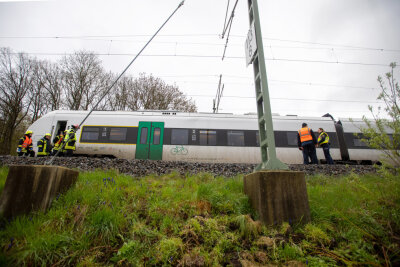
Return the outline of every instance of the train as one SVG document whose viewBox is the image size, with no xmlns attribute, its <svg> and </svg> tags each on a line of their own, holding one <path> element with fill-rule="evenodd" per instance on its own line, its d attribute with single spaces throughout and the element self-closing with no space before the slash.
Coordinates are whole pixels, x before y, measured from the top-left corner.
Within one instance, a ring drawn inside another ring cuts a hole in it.
<svg viewBox="0 0 400 267">
<path fill-rule="evenodd" d="M 259 146 L 259 138 L 257 118 L 257 113 L 240 115 L 215 113 L 189 113 L 174 111 L 94 111 L 87 119 L 77 132 L 76 155 L 108 157 L 130 159 L 141 159 L 211 163 L 234 163 L 257 164 L 261 162 L 261 152 Z M 360 119 L 351 120 L 346 118 L 335 121 L 331 116 L 315 117 L 302 117 L 294 115 L 281 116 L 273 113 L 273 123 L 277 157 L 283 162 L 290 164 L 303 164 L 302 154 L 297 145 L 297 133 L 304 121 L 318 135 L 318 128 L 322 128 L 330 135 L 331 155 L 335 162 L 342 162 L 364 164 L 372 164 L 380 161 L 381 152 L 370 148 L 362 141 L 361 128 L 367 125 Z M 34 144 L 47 133 L 51 133 L 53 139 L 60 131 L 68 130 L 72 125 L 81 123 L 89 111 L 79 111 L 57 110 L 43 116 L 32 124 L 29 129 L 33 131 L 33 140 Z M 322 149 L 317 148 L 317 156 L 321 163 L 325 160 Z"/>
</svg>

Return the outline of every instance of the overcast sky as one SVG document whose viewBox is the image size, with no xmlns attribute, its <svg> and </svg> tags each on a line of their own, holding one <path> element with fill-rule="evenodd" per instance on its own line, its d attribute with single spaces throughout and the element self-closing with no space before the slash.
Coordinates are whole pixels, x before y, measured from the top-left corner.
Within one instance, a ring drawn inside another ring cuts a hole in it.
<svg viewBox="0 0 400 267">
<path fill-rule="evenodd" d="M 270 94 L 273 113 L 307 116 L 320 116 L 328 112 L 335 117 L 360 117 L 364 115 L 370 117 L 367 105 L 377 105 L 378 86 L 377 76 L 388 72 L 390 62 L 400 62 L 400 0 L 305 0 L 301 1 L 285 0 L 260 0 L 259 4 Z M 0 47 L 9 47 L 16 52 L 26 52 L 41 59 L 58 60 L 65 54 L 84 49 L 99 54 L 105 69 L 120 73 L 151 36 L 179 4 L 180 0 L 128 0 L 32 1 L 0 1 Z M 183 6 L 128 71 L 130 75 L 137 76 L 142 72 L 159 77 L 171 84 L 176 84 L 181 90 L 195 101 L 200 112 L 211 112 L 220 74 L 225 87 L 219 112 L 241 114 L 256 111 L 252 66 L 246 67 L 244 44 L 249 26 L 246 0 L 240 0 L 237 6 L 225 59 L 221 61 L 225 40 L 220 39 L 228 0 L 186 0 Z M 230 10 L 236 0 L 230 0 Z"/>
</svg>

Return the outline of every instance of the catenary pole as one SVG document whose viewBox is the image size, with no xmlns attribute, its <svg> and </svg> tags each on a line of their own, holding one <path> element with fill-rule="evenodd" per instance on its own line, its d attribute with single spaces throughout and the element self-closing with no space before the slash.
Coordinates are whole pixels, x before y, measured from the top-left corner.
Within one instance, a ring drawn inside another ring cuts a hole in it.
<svg viewBox="0 0 400 267">
<path fill-rule="evenodd" d="M 257 107 L 260 144 L 262 163 L 256 167 L 256 170 L 287 170 L 288 166 L 280 161 L 277 157 L 276 154 L 275 140 L 273 128 L 271 108 L 267 78 L 266 68 L 263 45 L 258 5 L 257 0 L 248 0 L 248 6 L 250 29 L 248 37 L 246 41 L 247 63 L 249 64 L 253 63 L 254 76 Z"/>
<path fill-rule="evenodd" d="M 161 30 L 174 15 L 178 10 L 178 9 L 184 5 L 185 0 L 183 0 L 173 12 L 149 40 L 139 52 L 132 60 L 117 78 L 112 84 L 106 91 L 96 104 L 89 112 L 81 122 L 78 127 L 79 129 L 91 114 L 97 107 L 106 95 L 110 94 L 109 93 L 119 80 L 125 73 L 134 62 L 141 54 L 145 49 Z M 51 157 L 51 159 L 45 162 L 45 165 L 52 165 L 53 162 L 55 158 L 59 153 L 65 146 L 69 140 L 68 138 L 62 145 L 59 149 L 56 154 Z"/>
</svg>

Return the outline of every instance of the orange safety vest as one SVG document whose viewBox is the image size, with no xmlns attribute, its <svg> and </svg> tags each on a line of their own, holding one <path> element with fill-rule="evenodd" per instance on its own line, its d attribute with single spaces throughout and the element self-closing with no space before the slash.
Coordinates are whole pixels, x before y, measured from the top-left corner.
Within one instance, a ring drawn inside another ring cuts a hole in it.
<svg viewBox="0 0 400 267">
<path fill-rule="evenodd" d="M 60 136 L 58 141 L 56 142 L 55 147 L 57 147 L 58 148 L 63 140 L 63 135 L 62 137 Z"/>
<path fill-rule="evenodd" d="M 313 140 L 310 129 L 307 127 L 303 128 L 301 128 L 298 132 L 300 136 L 300 142 L 304 142 Z"/>
<path fill-rule="evenodd" d="M 30 146 L 31 146 L 32 142 L 32 139 L 30 137 L 26 136 L 25 135 L 25 139 L 22 145 L 22 148 L 26 149 L 27 148 Z"/>
</svg>

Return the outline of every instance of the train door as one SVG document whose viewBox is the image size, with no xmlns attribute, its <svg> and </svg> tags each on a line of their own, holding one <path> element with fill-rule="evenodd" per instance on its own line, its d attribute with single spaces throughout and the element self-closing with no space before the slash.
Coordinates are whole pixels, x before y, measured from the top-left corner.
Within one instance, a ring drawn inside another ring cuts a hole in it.
<svg viewBox="0 0 400 267">
<path fill-rule="evenodd" d="M 68 121 L 58 121 L 54 132 L 52 134 L 53 137 L 57 136 L 60 132 L 62 132 L 66 130 L 67 122 Z"/>
<path fill-rule="evenodd" d="M 164 122 L 139 122 L 137 143 L 136 146 L 136 152 L 135 159 L 145 159 L 160 160 L 162 159 L 163 143 L 164 126 Z"/>
</svg>

